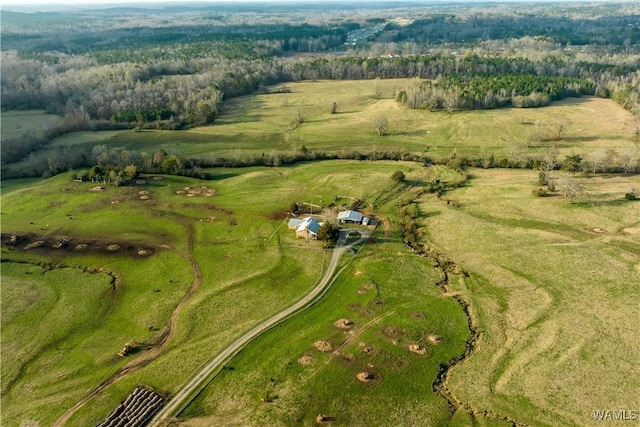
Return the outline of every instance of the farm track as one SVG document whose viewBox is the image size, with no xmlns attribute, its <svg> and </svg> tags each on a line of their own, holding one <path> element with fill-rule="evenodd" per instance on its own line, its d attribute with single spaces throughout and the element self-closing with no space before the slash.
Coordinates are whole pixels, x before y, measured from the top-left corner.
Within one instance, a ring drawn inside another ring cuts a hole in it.
<svg viewBox="0 0 640 427">
<path fill-rule="evenodd" d="M 150 421 L 149 426 L 166 426 L 171 416 L 179 414 L 202 390 L 223 367 L 230 360 L 255 338 L 294 315 L 311 306 L 321 299 L 346 265 L 338 273 L 334 274 L 341 256 L 348 248 L 366 240 L 367 235 L 356 241 L 348 244 L 339 242 L 333 253 L 326 272 L 315 287 L 305 296 L 297 302 L 257 325 L 237 339 L 219 353 L 198 372 L 193 375 L 191 380 L 178 392 L 174 395 L 167 405 Z"/>
<path fill-rule="evenodd" d="M 184 252 L 168 245 L 161 245 L 162 248 L 173 251 L 181 256 L 188 261 L 194 274 L 194 279 L 190 288 L 173 310 L 167 329 L 158 337 L 152 345 L 151 350 L 143 353 L 138 357 L 125 364 L 58 418 L 52 425 L 52 427 L 61 427 L 81 408 L 89 401 L 111 385 L 120 380 L 129 374 L 147 365 L 161 355 L 176 333 L 177 320 L 184 306 L 197 290 L 202 282 L 202 278 L 200 266 L 192 255 L 195 235 L 193 227 L 188 227 L 187 248 L 188 252 Z"/>
</svg>

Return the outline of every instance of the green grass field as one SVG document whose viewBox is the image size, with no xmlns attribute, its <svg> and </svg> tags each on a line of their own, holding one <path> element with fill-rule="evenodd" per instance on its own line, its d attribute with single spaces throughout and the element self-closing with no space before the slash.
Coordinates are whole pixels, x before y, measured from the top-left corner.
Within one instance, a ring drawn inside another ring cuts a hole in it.
<svg viewBox="0 0 640 427">
<path fill-rule="evenodd" d="M 13 110 L 9 111 L 2 111 L 0 116 L 1 130 L 1 135 L 2 139 L 11 139 L 18 138 L 30 132 L 34 137 L 42 137 L 45 130 L 57 126 L 61 124 L 63 120 L 62 116 L 47 113 L 43 110 Z"/>
<path fill-rule="evenodd" d="M 168 343 L 152 361 L 111 384 L 75 412 L 66 426 L 97 425 L 136 385 L 144 384 L 171 395 L 201 367 L 242 333 L 305 295 L 321 277 L 329 256 L 320 243 L 296 239 L 284 222 L 292 205 L 346 208 L 353 199 L 361 199 L 360 209 L 383 220 L 372 241 L 343 259 L 344 270 L 322 301 L 254 340 L 218 375 L 176 421 L 181 425 L 315 425 L 319 413 L 335 418 L 333 425 L 374 425 L 503 426 L 515 421 L 529 425 L 593 425 L 593 410 L 637 408 L 638 379 L 632 375 L 640 338 L 636 328 L 640 259 L 639 202 L 626 201 L 623 194 L 640 186 L 638 175 L 576 175 L 585 194 L 572 203 L 558 194 L 536 198 L 537 172 L 532 170 L 472 169 L 461 174 L 442 166 L 428 168 L 416 163 L 335 160 L 272 168 L 215 168 L 209 181 L 173 176 L 142 176 L 140 182 L 94 190 L 95 184 L 72 181 L 70 172 L 45 180 L 2 181 L 1 212 L 3 244 L 16 234 L 19 243 L 2 247 L 2 426 L 48 425 L 120 368 L 159 349 L 153 344 L 170 330 L 172 314 L 177 318 Z M 190 157 L 243 156 L 308 148 L 312 150 L 397 150 L 446 157 L 451 153 L 504 156 L 511 144 L 522 144 L 531 128 L 543 122 L 564 124 L 563 137 L 555 143 L 561 154 L 588 154 L 603 147 L 617 152 L 633 146 L 634 117 L 609 100 L 593 98 L 569 99 L 541 109 L 509 109 L 452 113 L 405 110 L 393 102 L 393 94 L 417 80 L 289 83 L 290 93 L 261 94 L 230 100 L 215 125 L 184 131 L 166 131 L 73 133 L 54 140 L 34 156 L 69 144 L 90 147 L 96 144 L 152 152 L 163 149 Z M 399 208 L 413 201 L 419 209 L 420 239 L 469 273 L 451 276 L 451 289 L 444 295 L 435 283 L 442 277 L 429 260 L 412 253 L 401 241 Z M 463 353 L 470 331 L 456 295 L 466 300 L 480 336 L 472 355 L 450 371 L 447 388 L 462 406 L 451 414 L 446 399 L 431 389 L 438 367 Z M 435 179 L 460 185 L 439 198 L 424 191 Z M 377 137 L 371 129 L 371 119 L 380 113 L 389 119 L 388 136 Z M 125 342 L 142 342 L 143 350 L 124 359 L 116 355 Z M 353 327 L 345 331 L 333 326 L 341 317 L 353 320 Z M 305 122 L 294 131 L 289 128 L 299 107 Z M 362 384 L 355 375 L 364 371 L 374 373 L 373 380 Z M 407 174 L 405 185 L 390 179 L 397 169 Z M 333 350 L 322 352 L 313 345 L 326 340 Z M 533 154 L 548 148 L 533 145 L 524 149 Z M 374 97 L 376 84 L 383 88 L 381 100 Z M 424 354 L 409 351 L 416 344 Z M 329 113 L 335 100 L 338 114 Z"/>
<path fill-rule="evenodd" d="M 257 156 L 297 151 L 304 145 L 307 149 L 325 152 L 357 151 L 368 154 L 377 151 L 394 151 L 429 156 L 435 159 L 448 158 L 454 150 L 458 155 L 474 158 L 491 154 L 497 159 L 509 157 L 511 153 L 538 156 L 552 147 L 561 155 L 580 154 L 585 158 L 599 150 L 609 150 L 614 164 L 620 162 L 620 155 L 636 145 L 635 136 L 636 125 L 632 114 L 610 100 L 591 97 L 569 98 L 542 108 L 528 109 L 510 108 L 479 111 L 433 112 L 403 108 L 393 99 L 398 91 L 420 83 L 414 79 L 391 79 L 387 80 L 297 82 L 286 84 L 289 93 L 256 94 L 227 100 L 220 116 L 213 125 L 182 131 L 144 130 L 140 132 L 128 131 L 76 132 L 56 139 L 32 154 L 37 159 L 46 159 L 48 153 L 66 146 L 89 148 L 99 144 L 115 148 L 151 153 L 161 150 L 191 158 L 210 159 L 245 159 Z M 537 142 L 528 140 L 531 134 L 551 135 L 559 124 L 563 126 L 560 137 L 557 141 Z M 373 129 L 373 122 L 379 116 L 388 120 L 387 134 L 379 137 Z M 23 171 L 31 165 L 26 160 L 7 166 L 10 173 Z M 304 117 L 302 125 L 295 129 L 292 125 L 299 112 Z M 333 101 L 337 106 L 337 114 L 330 114 Z M 18 113 L 8 112 L 7 117 L 19 117 Z M 375 96 L 378 86 L 381 91 L 381 97 Z"/>
<path fill-rule="evenodd" d="M 640 339 L 634 322 L 640 315 L 638 308 L 640 277 L 640 220 L 637 202 L 628 202 L 622 197 L 629 187 L 640 185 L 638 177 L 607 176 L 578 179 L 587 192 L 582 202 L 572 204 L 559 197 L 536 198 L 530 193 L 536 186 L 535 171 L 473 170 L 471 184 L 446 195 L 458 208 L 431 197 L 422 198 L 421 211 L 427 215 L 424 224 L 430 243 L 455 259 L 471 274 L 471 279 L 457 282 L 455 288 L 470 301 L 482 335 L 476 351 L 468 361 L 452 371 L 450 386 L 456 396 L 477 410 L 508 416 L 526 424 L 543 426 L 568 425 L 594 425 L 593 411 L 602 408 L 633 408 L 638 405 L 638 377 L 631 376 Z"/>
<path fill-rule="evenodd" d="M 295 239 L 282 221 L 293 201 L 327 205 L 339 194 L 373 201 L 383 189 L 394 186 L 391 175 L 398 167 L 409 173 L 419 166 L 406 163 L 382 162 L 372 169 L 369 164 L 353 161 L 303 164 L 295 167 L 219 170 L 220 179 L 209 182 L 177 177 L 143 177 L 145 182 L 96 192 L 90 191 L 94 184 L 72 182 L 69 174 L 38 182 L 27 180 L 6 185 L 2 197 L 3 232 L 21 235 L 34 234 L 47 245 L 28 250 L 4 248 L 2 260 L 95 268 L 111 272 L 123 280 L 116 301 L 103 322 L 87 332 L 86 347 L 101 342 L 87 370 L 73 368 L 74 359 L 63 357 L 59 365 L 59 381 L 41 377 L 29 369 L 3 393 L 3 423 L 11 424 L 28 418 L 48 425 L 63 411 L 125 362 L 114 356 L 126 341 L 151 342 L 165 329 L 170 313 L 188 289 L 193 278 L 187 254 L 196 260 L 203 277 L 202 283 L 181 312 L 175 336 L 163 354 L 152 363 L 111 386 L 102 395 L 82 408 L 71 421 L 71 426 L 98 422 L 135 384 L 144 383 L 165 391 L 174 390 L 219 349 L 249 327 L 299 298 L 319 279 L 326 256 L 320 245 Z M 78 385 L 56 394 L 57 410 L 51 411 L 50 400 L 28 401 L 28 390 L 39 386 L 44 379 L 55 390 L 69 383 Z M 34 365 L 47 364 L 66 353 L 59 351 L 42 352 Z M 154 254 L 145 258 L 125 250 L 129 247 L 151 249 Z M 49 241 L 69 240 L 65 250 L 48 248 Z M 122 248 L 109 253 L 111 245 L 118 245 Z M 194 197 L 188 197 L 187 187 L 195 191 Z"/>
</svg>

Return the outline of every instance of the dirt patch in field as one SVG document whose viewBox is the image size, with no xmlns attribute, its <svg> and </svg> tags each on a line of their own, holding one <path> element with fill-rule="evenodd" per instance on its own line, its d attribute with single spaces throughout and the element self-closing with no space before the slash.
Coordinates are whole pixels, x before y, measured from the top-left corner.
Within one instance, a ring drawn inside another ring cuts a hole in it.
<svg viewBox="0 0 640 427">
<path fill-rule="evenodd" d="M 336 418 L 330 415 L 324 414 L 318 414 L 316 418 L 316 423 L 321 424 L 331 423 L 332 422 L 336 420 Z"/>
<path fill-rule="evenodd" d="M 427 350 L 423 347 L 418 344 L 410 344 L 408 347 L 409 351 L 416 354 L 421 355 L 422 355 L 426 354 Z"/>
<path fill-rule="evenodd" d="M 310 366 L 314 364 L 315 364 L 315 358 L 312 356 L 308 355 L 304 355 L 298 359 L 298 363 L 303 366 Z"/>
<path fill-rule="evenodd" d="M 349 330 L 353 328 L 354 327 L 354 323 L 352 320 L 348 319 L 338 319 L 340 320 L 336 320 L 333 324 L 336 328 L 344 330 Z"/>
<path fill-rule="evenodd" d="M 126 242 L 110 243 L 95 241 L 83 241 L 65 236 L 56 236 L 46 237 L 33 234 L 21 235 L 14 235 L 2 233 L 0 236 L 2 246 L 12 249 L 21 250 L 29 250 L 53 253 L 53 251 L 60 253 L 68 252 L 71 253 L 80 251 L 98 254 L 113 254 L 128 255 L 137 258 L 150 256 L 154 254 L 156 249 L 145 244 L 141 244 L 133 242 Z"/>
<path fill-rule="evenodd" d="M 150 200 L 150 196 L 148 195 L 142 195 L 138 198 L 140 198 L 140 200 Z"/>
<path fill-rule="evenodd" d="M 374 372 L 370 371 L 363 371 L 356 374 L 356 379 L 362 383 L 377 383 L 381 381 L 382 377 L 379 373 Z"/>
<path fill-rule="evenodd" d="M 332 344 L 330 342 L 324 341 L 318 341 L 314 343 L 314 346 L 318 351 L 323 352 L 330 352 L 333 348 Z"/>
<path fill-rule="evenodd" d="M 602 234 L 607 232 L 607 230 L 602 228 L 596 227 L 597 228 L 592 228 L 592 231 L 596 233 Z"/>
<path fill-rule="evenodd" d="M 426 316 L 424 313 L 420 312 L 413 312 L 409 314 L 409 317 L 412 319 L 422 320 L 426 320 Z"/>
<path fill-rule="evenodd" d="M 426 339 L 429 343 L 433 345 L 437 345 L 441 343 L 443 341 L 443 337 L 433 334 L 428 334 L 426 337 Z"/>
<path fill-rule="evenodd" d="M 629 227 L 623 229 L 623 232 L 629 234 L 640 234 L 640 227 Z"/>
<path fill-rule="evenodd" d="M 28 250 L 40 247 L 44 245 L 45 245 L 46 242 L 42 240 L 38 240 L 36 241 L 32 241 L 34 242 L 28 244 L 22 249 L 27 250 Z"/>
<path fill-rule="evenodd" d="M 161 176 L 153 176 L 152 179 L 158 181 L 162 180 L 165 178 Z"/>
<path fill-rule="evenodd" d="M 135 183 L 137 185 L 142 185 L 146 184 L 146 181 L 141 179 L 140 180 L 136 180 Z"/>
<path fill-rule="evenodd" d="M 219 212 L 230 215 L 234 213 L 233 211 L 226 209 L 213 205 L 208 205 L 205 207 L 207 210 L 211 210 Z"/>
<path fill-rule="evenodd" d="M 361 347 L 363 353 L 368 354 L 370 354 L 374 352 L 375 348 L 367 343 L 362 342 L 360 343 L 359 344 L 360 349 Z"/>
<path fill-rule="evenodd" d="M 271 213 L 267 215 L 268 220 L 278 221 L 282 221 L 291 217 L 290 212 L 286 211 L 277 211 Z"/>
<path fill-rule="evenodd" d="M 113 205 L 116 205 L 120 203 L 120 200 L 114 199 L 116 200 L 112 200 L 110 203 Z"/>
<path fill-rule="evenodd" d="M 186 186 L 181 189 L 176 191 L 176 194 L 188 197 L 195 197 L 199 196 L 210 197 L 214 196 L 216 194 L 216 190 L 211 188 L 207 186 L 194 187 Z"/>
<path fill-rule="evenodd" d="M 87 191 L 94 192 L 101 192 L 105 190 L 105 187 L 101 186 L 95 186 L 91 188 Z"/>
<path fill-rule="evenodd" d="M 375 288 L 376 287 L 372 284 L 365 284 L 356 292 L 359 294 L 364 294 L 371 290 Z"/>
<path fill-rule="evenodd" d="M 386 336 L 390 338 L 396 339 L 401 337 L 404 333 L 404 332 L 401 328 L 397 326 L 389 325 L 390 326 L 385 326 L 382 331 L 382 333 Z"/>
</svg>

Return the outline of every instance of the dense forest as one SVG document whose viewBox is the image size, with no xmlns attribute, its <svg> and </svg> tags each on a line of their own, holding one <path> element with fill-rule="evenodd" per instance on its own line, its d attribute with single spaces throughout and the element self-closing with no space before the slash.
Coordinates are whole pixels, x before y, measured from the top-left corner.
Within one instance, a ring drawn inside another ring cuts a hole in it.
<svg viewBox="0 0 640 427">
<path fill-rule="evenodd" d="M 213 123 L 227 98 L 248 94 L 277 83 L 305 80 L 382 79 L 412 77 L 425 80 L 419 87 L 400 90 L 395 99 L 409 108 L 457 110 L 505 107 L 537 107 L 568 96 L 594 95 L 615 100 L 636 115 L 640 114 L 640 8 L 632 4 L 531 4 L 529 8 L 507 3 L 499 5 L 459 4 L 427 7 L 409 3 L 393 3 L 382 9 L 383 4 L 348 6 L 338 4 L 275 6 L 264 5 L 180 7 L 85 9 L 79 11 L 30 13 L 3 10 L 0 88 L 2 111 L 14 109 L 42 109 L 65 116 L 64 124 L 51 128 L 43 136 L 2 140 L 2 163 L 18 161 L 49 139 L 74 130 L 136 128 L 179 129 Z"/>
</svg>

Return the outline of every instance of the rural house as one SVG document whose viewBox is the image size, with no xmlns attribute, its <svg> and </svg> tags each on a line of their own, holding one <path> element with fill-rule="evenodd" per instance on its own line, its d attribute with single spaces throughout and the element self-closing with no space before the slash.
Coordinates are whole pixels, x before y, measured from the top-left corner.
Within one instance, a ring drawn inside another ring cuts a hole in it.
<svg viewBox="0 0 640 427">
<path fill-rule="evenodd" d="M 363 219 L 363 215 L 359 212 L 351 210 L 346 210 L 348 211 L 343 211 L 337 214 L 337 220 L 342 223 L 355 223 L 359 224 L 361 223 Z"/>
<path fill-rule="evenodd" d="M 289 229 L 295 229 L 296 237 L 301 238 L 307 238 L 317 239 L 317 234 L 322 224 L 319 220 L 310 216 L 303 219 L 298 218 L 294 218 L 290 219 L 288 225 Z"/>
</svg>

